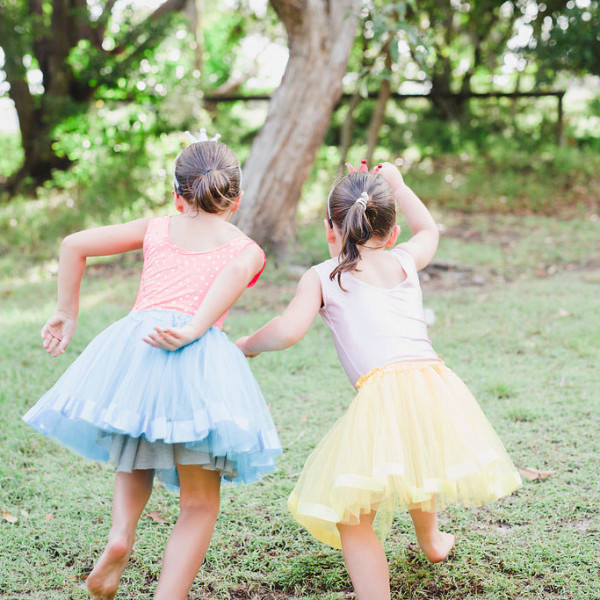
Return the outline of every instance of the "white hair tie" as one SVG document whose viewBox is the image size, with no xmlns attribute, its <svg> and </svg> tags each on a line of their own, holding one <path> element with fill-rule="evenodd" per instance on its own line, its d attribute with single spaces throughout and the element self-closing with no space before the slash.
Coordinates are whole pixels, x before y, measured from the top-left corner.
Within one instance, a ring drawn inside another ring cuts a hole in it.
<svg viewBox="0 0 600 600">
<path fill-rule="evenodd" d="M 355 203 L 360 203 L 366 210 L 368 199 L 369 201 L 369 196 L 367 192 L 363 191 L 360 197 L 358 197 L 355 201 Z"/>
</svg>

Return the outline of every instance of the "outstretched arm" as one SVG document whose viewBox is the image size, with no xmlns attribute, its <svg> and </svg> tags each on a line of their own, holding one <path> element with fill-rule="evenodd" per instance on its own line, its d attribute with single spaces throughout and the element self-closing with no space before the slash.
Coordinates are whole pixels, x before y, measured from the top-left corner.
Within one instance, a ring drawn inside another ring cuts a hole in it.
<svg viewBox="0 0 600 600">
<path fill-rule="evenodd" d="M 388 182 L 393 190 L 398 208 L 404 215 L 413 235 L 408 241 L 398 245 L 403 249 L 410 253 L 414 259 L 418 270 L 423 269 L 432 259 L 436 251 L 439 239 L 439 230 L 430 212 L 418 197 L 405 183 L 398 169 L 390 163 L 384 163 L 383 167 L 379 172 Z"/>
<path fill-rule="evenodd" d="M 283 313 L 273 319 L 260 329 L 248 337 L 240 338 L 236 343 L 246 356 L 255 356 L 261 352 L 281 350 L 294 345 L 304 337 L 320 310 L 322 303 L 321 285 L 318 276 L 313 270 L 309 270 L 303 276 L 299 282 L 295 296 Z"/>
<path fill-rule="evenodd" d="M 253 244 L 245 249 L 220 272 L 208 291 L 199 309 L 188 323 L 184 327 L 162 328 L 155 327 L 155 331 L 142 339 L 147 343 L 160 349 L 173 351 L 198 339 L 226 312 L 231 308 L 264 265 L 264 255 L 258 246 Z"/>
<path fill-rule="evenodd" d="M 143 218 L 123 224 L 103 227 L 81 231 L 67 236 L 61 244 L 58 273 L 58 301 L 56 313 L 47 321 L 41 331 L 44 348 L 55 357 L 63 353 L 71 339 L 75 330 L 79 308 L 79 298 L 80 288 L 87 257 L 117 254 L 141 248 L 146 231 L 149 219 Z"/>
</svg>

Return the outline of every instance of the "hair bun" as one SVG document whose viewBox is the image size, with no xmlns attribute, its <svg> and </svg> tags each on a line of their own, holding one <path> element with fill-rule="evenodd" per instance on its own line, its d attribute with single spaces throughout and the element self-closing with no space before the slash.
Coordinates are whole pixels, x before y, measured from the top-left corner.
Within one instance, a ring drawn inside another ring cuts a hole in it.
<svg viewBox="0 0 600 600">
<path fill-rule="evenodd" d="M 174 173 L 178 193 L 196 210 L 214 214 L 226 212 L 240 193 L 241 179 L 241 171 L 238 160 L 232 150 L 223 143 L 214 141 L 201 141 L 192 144 L 183 151 L 176 161 Z"/>
</svg>

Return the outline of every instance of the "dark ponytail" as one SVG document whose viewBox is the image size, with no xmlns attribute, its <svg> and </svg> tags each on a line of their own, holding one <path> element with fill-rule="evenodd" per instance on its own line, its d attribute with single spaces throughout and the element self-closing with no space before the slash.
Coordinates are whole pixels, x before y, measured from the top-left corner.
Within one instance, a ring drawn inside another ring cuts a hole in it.
<svg viewBox="0 0 600 600">
<path fill-rule="evenodd" d="M 219 142 L 208 141 L 194 143 L 187 147 L 178 158 L 175 165 L 175 175 L 177 192 L 198 211 L 215 214 L 226 212 L 240 193 L 241 179 L 241 171 L 238 160 L 232 150 L 224 144 Z"/>
<path fill-rule="evenodd" d="M 336 278 L 342 290 L 347 291 L 342 287 L 341 278 L 343 272 L 355 270 L 361 258 L 359 247 L 373 238 L 382 238 L 388 235 L 396 222 L 396 207 L 392 189 L 382 176 L 363 172 L 353 172 L 344 177 L 333 189 L 329 199 L 329 212 L 331 220 L 341 232 L 342 240 L 338 264 L 330 275 L 330 280 Z"/>
</svg>

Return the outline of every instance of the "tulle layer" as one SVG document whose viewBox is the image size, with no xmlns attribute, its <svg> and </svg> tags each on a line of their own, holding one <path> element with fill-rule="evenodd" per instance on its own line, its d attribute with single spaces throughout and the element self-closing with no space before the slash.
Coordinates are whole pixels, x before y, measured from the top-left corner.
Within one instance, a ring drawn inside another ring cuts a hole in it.
<svg viewBox="0 0 600 600">
<path fill-rule="evenodd" d="M 177 444 L 202 456 L 197 463 L 221 470 L 227 480 L 251 482 L 274 468 L 276 456 L 281 453 L 279 438 L 261 392 L 241 351 L 218 329 L 213 327 L 200 339 L 174 352 L 165 351 L 150 346 L 141 340 L 156 327 L 183 326 L 192 316 L 177 311 L 149 310 L 132 312 L 106 329 L 93 340 L 56 383 L 23 418 L 30 425 L 87 458 L 107 461 L 112 451 L 114 459 L 120 453 L 112 447 L 117 434 L 138 440 L 116 442 L 129 447 L 127 460 L 136 464 L 131 455 L 131 444 L 150 443 Z M 156 471 L 160 479 L 172 484 L 177 482 L 175 466 Z"/>
<path fill-rule="evenodd" d="M 399 363 L 371 371 L 357 383 L 358 392 L 346 413 L 325 436 L 308 458 L 301 475 L 288 501 L 288 506 L 295 519 L 319 540 L 335 548 L 341 547 L 337 524 L 357 524 L 362 514 L 377 511 L 374 528 L 382 541 L 389 531 L 397 505 L 429 511 L 441 510 L 449 504 L 461 503 L 467 506 L 481 505 L 509 494 L 522 484 L 520 476 L 490 424 L 464 383 L 440 361 L 430 363 Z"/>
</svg>

